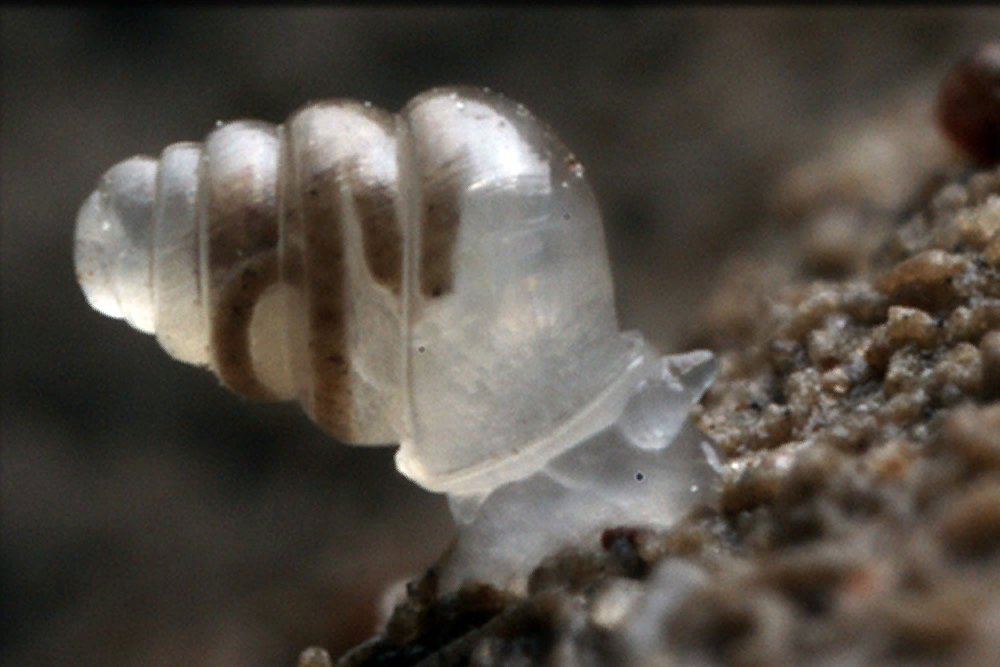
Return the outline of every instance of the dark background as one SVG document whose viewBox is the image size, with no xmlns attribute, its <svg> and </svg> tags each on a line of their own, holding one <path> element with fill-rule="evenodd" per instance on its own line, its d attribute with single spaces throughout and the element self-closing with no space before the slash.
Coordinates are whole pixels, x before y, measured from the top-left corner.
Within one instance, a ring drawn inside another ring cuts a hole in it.
<svg viewBox="0 0 1000 667">
<path fill-rule="evenodd" d="M 172 361 L 148 338 L 89 310 L 74 281 L 71 252 L 75 211 L 107 167 L 135 153 L 155 153 L 173 141 L 201 138 L 218 121 L 252 116 L 277 123 L 307 101 L 330 96 L 356 97 L 393 110 L 424 88 L 455 82 L 488 86 L 522 102 L 552 125 L 583 162 L 604 209 L 622 324 L 639 329 L 666 350 L 682 344 L 723 260 L 761 235 L 769 218 L 765 194 L 783 169 L 821 149 L 831 132 L 847 128 L 905 90 L 932 89 L 952 62 L 982 40 L 1000 35 L 998 10 L 866 9 L 580 9 L 510 10 L 305 9 L 0 11 L 0 219 L 2 223 L 0 314 L 3 652 L 8 665 L 291 665 L 297 650 L 316 642 L 338 652 L 373 632 L 381 593 L 392 581 L 416 574 L 445 548 L 452 533 L 445 503 L 398 477 L 389 452 L 336 446 L 291 406 L 248 405 L 219 388 L 213 376 Z"/>
</svg>

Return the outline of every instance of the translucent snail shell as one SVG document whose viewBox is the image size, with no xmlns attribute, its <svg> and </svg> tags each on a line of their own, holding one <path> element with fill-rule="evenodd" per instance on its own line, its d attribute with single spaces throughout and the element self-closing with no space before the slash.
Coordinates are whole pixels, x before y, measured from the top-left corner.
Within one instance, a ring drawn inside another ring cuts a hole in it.
<svg viewBox="0 0 1000 667">
<path fill-rule="evenodd" d="M 308 104 L 281 126 L 244 120 L 220 125 L 201 143 L 172 144 L 157 158 L 135 157 L 110 168 L 83 206 L 77 219 L 75 257 L 78 279 L 91 306 L 156 337 L 165 350 L 182 361 L 208 367 L 231 389 L 252 399 L 298 400 L 309 415 L 340 441 L 361 444 L 401 443 L 397 459 L 403 473 L 434 490 L 474 492 L 571 447 L 580 422 L 634 365 L 640 343 L 619 332 L 599 210 L 579 164 L 556 136 L 519 104 L 479 88 L 439 88 L 416 96 L 396 115 L 347 99 Z"/>
</svg>

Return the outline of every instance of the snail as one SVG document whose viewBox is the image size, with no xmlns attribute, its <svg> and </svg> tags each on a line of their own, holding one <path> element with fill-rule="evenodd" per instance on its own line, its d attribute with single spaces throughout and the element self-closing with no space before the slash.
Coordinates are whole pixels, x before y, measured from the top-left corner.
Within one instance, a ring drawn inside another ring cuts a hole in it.
<svg viewBox="0 0 1000 667">
<path fill-rule="evenodd" d="M 111 168 L 82 206 L 76 225 L 75 262 L 79 284 L 92 307 L 155 337 L 167 352 L 181 361 L 207 367 L 230 389 L 251 399 L 293 400 L 338 441 L 357 444 L 399 444 L 395 460 L 401 472 L 427 489 L 449 493 L 459 522 L 471 528 L 496 490 L 580 473 L 592 482 L 621 484 L 626 493 L 691 495 L 690 487 L 708 486 L 713 474 L 697 436 L 685 447 L 675 446 L 690 410 L 714 377 L 714 359 L 707 351 L 662 358 L 638 333 L 619 331 L 600 213 L 580 163 L 527 108 L 485 88 L 436 88 L 414 97 L 398 115 L 349 99 L 309 104 L 278 126 L 248 120 L 220 124 L 200 143 L 173 143 L 158 158 L 134 157 Z M 664 449 L 679 452 L 667 466 Z"/>
</svg>

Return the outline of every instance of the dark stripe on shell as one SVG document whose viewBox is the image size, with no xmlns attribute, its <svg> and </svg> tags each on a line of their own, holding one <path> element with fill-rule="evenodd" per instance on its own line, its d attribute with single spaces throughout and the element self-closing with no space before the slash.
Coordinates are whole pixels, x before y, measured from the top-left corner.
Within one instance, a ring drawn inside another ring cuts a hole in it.
<svg viewBox="0 0 1000 667">
<path fill-rule="evenodd" d="M 214 354 L 215 371 L 222 382 L 232 390 L 246 397 L 261 400 L 277 400 L 272 391 L 261 382 L 255 371 L 250 349 L 250 329 L 256 304 L 266 289 L 278 280 L 277 257 L 273 252 L 250 259 L 237 268 L 232 279 L 226 282 L 216 296 L 211 317 L 211 348 Z"/>
<path fill-rule="evenodd" d="M 437 298 L 451 292 L 453 285 L 452 253 L 456 242 L 461 215 L 459 197 L 451 178 L 441 178 L 440 173 L 431 180 L 430 176 L 424 176 L 420 236 L 420 260 L 419 269 L 421 293 L 428 298 Z"/>
</svg>

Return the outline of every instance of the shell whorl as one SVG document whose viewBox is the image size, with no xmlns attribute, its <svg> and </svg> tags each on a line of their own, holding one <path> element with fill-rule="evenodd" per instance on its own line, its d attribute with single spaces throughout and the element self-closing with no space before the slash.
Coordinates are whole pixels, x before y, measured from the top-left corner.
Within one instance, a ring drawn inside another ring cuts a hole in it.
<svg viewBox="0 0 1000 667">
<path fill-rule="evenodd" d="M 246 120 L 219 125 L 202 143 L 171 144 L 158 159 L 137 156 L 110 169 L 78 213 L 75 257 L 78 279 L 92 307 L 155 336 L 170 354 L 185 362 L 210 367 L 226 386 L 245 396 L 262 399 L 297 399 L 314 420 L 343 442 L 403 444 L 406 472 L 426 486 L 529 450 L 591 401 L 628 363 L 629 353 L 618 332 L 599 212 L 578 163 L 553 134 L 520 105 L 478 88 L 443 88 L 424 92 L 395 115 L 355 101 L 338 100 L 307 105 L 280 126 Z"/>
</svg>

